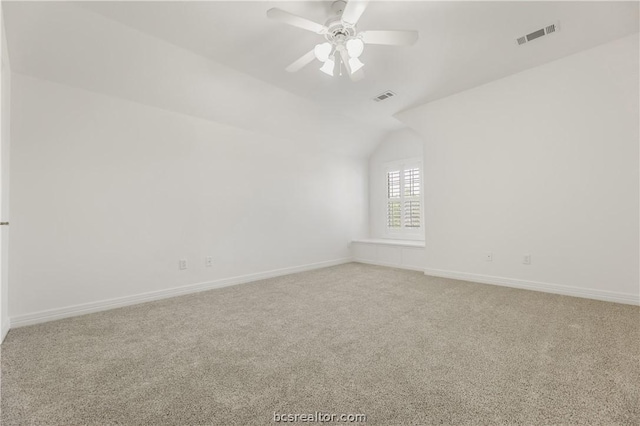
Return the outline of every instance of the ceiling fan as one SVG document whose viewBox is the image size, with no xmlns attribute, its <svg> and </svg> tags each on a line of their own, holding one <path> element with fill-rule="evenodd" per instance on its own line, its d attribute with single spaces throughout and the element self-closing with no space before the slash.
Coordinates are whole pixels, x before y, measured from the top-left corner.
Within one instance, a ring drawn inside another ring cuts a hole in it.
<svg viewBox="0 0 640 426">
<path fill-rule="evenodd" d="M 298 71 L 312 62 L 316 59 L 323 63 L 320 70 L 329 75 L 342 74 L 342 66 L 353 81 L 361 80 L 364 75 L 362 69 L 364 65 L 359 58 L 363 52 L 365 46 L 370 44 L 400 46 L 408 46 L 414 44 L 418 38 L 418 31 L 393 31 L 389 30 L 375 31 L 357 31 L 357 23 L 367 6 L 369 0 L 351 0 L 347 2 L 343 0 L 333 2 L 332 9 L 336 16 L 331 18 L 323 25 L 290 13 L 278 8 L 272 8 L 267 11 L 267 16 L 272 19 L 322 35 L 326 41 L 317 45 L 307 53 L 292 63 L 286 69 L 289 73 Z"/>
</svg>

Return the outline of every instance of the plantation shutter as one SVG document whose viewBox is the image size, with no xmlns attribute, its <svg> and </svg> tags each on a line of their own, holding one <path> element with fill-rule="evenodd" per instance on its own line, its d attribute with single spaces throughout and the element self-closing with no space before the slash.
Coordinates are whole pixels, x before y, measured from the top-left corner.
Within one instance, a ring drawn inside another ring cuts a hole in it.
<svg viewBox="0 0 640 426">
<path fill-rule="evenodd" d="M 401 192 L 401 170 L 395 170 L 387 172 L 387 227 L 391 229 L 400 229 L 402 226 L 402 215 Z"/>
<path fill-rule="evenodd" d="M 420 169 L 416 167 L 414 168 L 404 169 L 404 226 L 408 228 L 420 228 L 421 223 L 421 210 L 420 189 L 421 185 L 420 178 Z"/>
<path fill-rule="evenodd" d="M 418 231 L 421 227 L 422 212 L 421 189 L 421 170 L 418 163 L 400 164 L 387 169 L 386 175 L 387 193 L 387 204 L 386 208 L 387 222 L 387 229 L 393 233 L 413 232 Z"/>
</svg>

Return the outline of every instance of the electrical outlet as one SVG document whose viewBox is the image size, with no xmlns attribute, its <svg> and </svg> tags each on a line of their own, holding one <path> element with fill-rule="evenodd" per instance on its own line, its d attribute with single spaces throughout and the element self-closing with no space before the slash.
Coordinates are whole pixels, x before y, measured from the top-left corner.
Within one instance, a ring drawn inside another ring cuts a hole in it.
<svg viewBox="0 0 640 426">
<path fill-rule="evenodd" d="M 527 265 L 531 264 L 531 255 L 529 254 L 525 254 L 523 257 L 523 264 Z"/>
<path fill-rule="evenodd" d="M 213 265 L 213 261 L 211 256 L 207 256 L 205 259 L 205 266 L 207 267 L 211 267 Z"/>
<path fill-rule="evenodd" d="M 489 262 L 493 261 L 493 254 L 491 253 L 486 253 L 485 255 L 485 259 L 488 263 Z"/>
<path fill-rule="evenodd" d="M 186 270 L 187 268 L 187 260 L 185 259 L 180 259 L 179 262 L 179 269 L 182 270 Z"/>
</svg>

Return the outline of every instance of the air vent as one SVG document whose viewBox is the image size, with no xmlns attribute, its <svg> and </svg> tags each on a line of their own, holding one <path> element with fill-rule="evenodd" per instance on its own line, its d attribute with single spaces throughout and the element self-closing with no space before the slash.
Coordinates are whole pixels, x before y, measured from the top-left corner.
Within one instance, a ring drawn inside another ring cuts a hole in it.
<svg viewBox="0 0 640 426">
<path fill-rule="evenodd" d="M 543 29 L 541 29 L 527 35 L 526 37 L 528 42 L 545 35 L 545 30 Z"/>
<path fill-rule="evenodd" d="M 396 95 L 391 91 L 386 91 L 384 92 L 373 99 L 374 101 L 379 102 L 387 99 Z"/>
<path fill-rule="evenodd" d="M 518 45 L 522 45 L 532 41 L 543 36 L 558 32 L 560 30 L 559 23 L 557 22 L 532 32 L 523 36 L 517 38 L 516 41 Z"/>
</svg>

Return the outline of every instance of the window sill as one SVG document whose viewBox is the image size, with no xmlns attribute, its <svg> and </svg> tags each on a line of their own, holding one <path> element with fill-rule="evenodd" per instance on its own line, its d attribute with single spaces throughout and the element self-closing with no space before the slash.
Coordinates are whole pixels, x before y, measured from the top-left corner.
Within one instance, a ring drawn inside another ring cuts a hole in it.
<svg viewBox="0 0 640 426">
<path fill-rule="evenodd" d="M 358 240 L 353 240 L 352 243 L 371 244 L 386 245 L 406 247 L 425 248 L 425 242 L 416 240 L 407 240 L 385 239 L 360 239 Z"/>
</svg>

